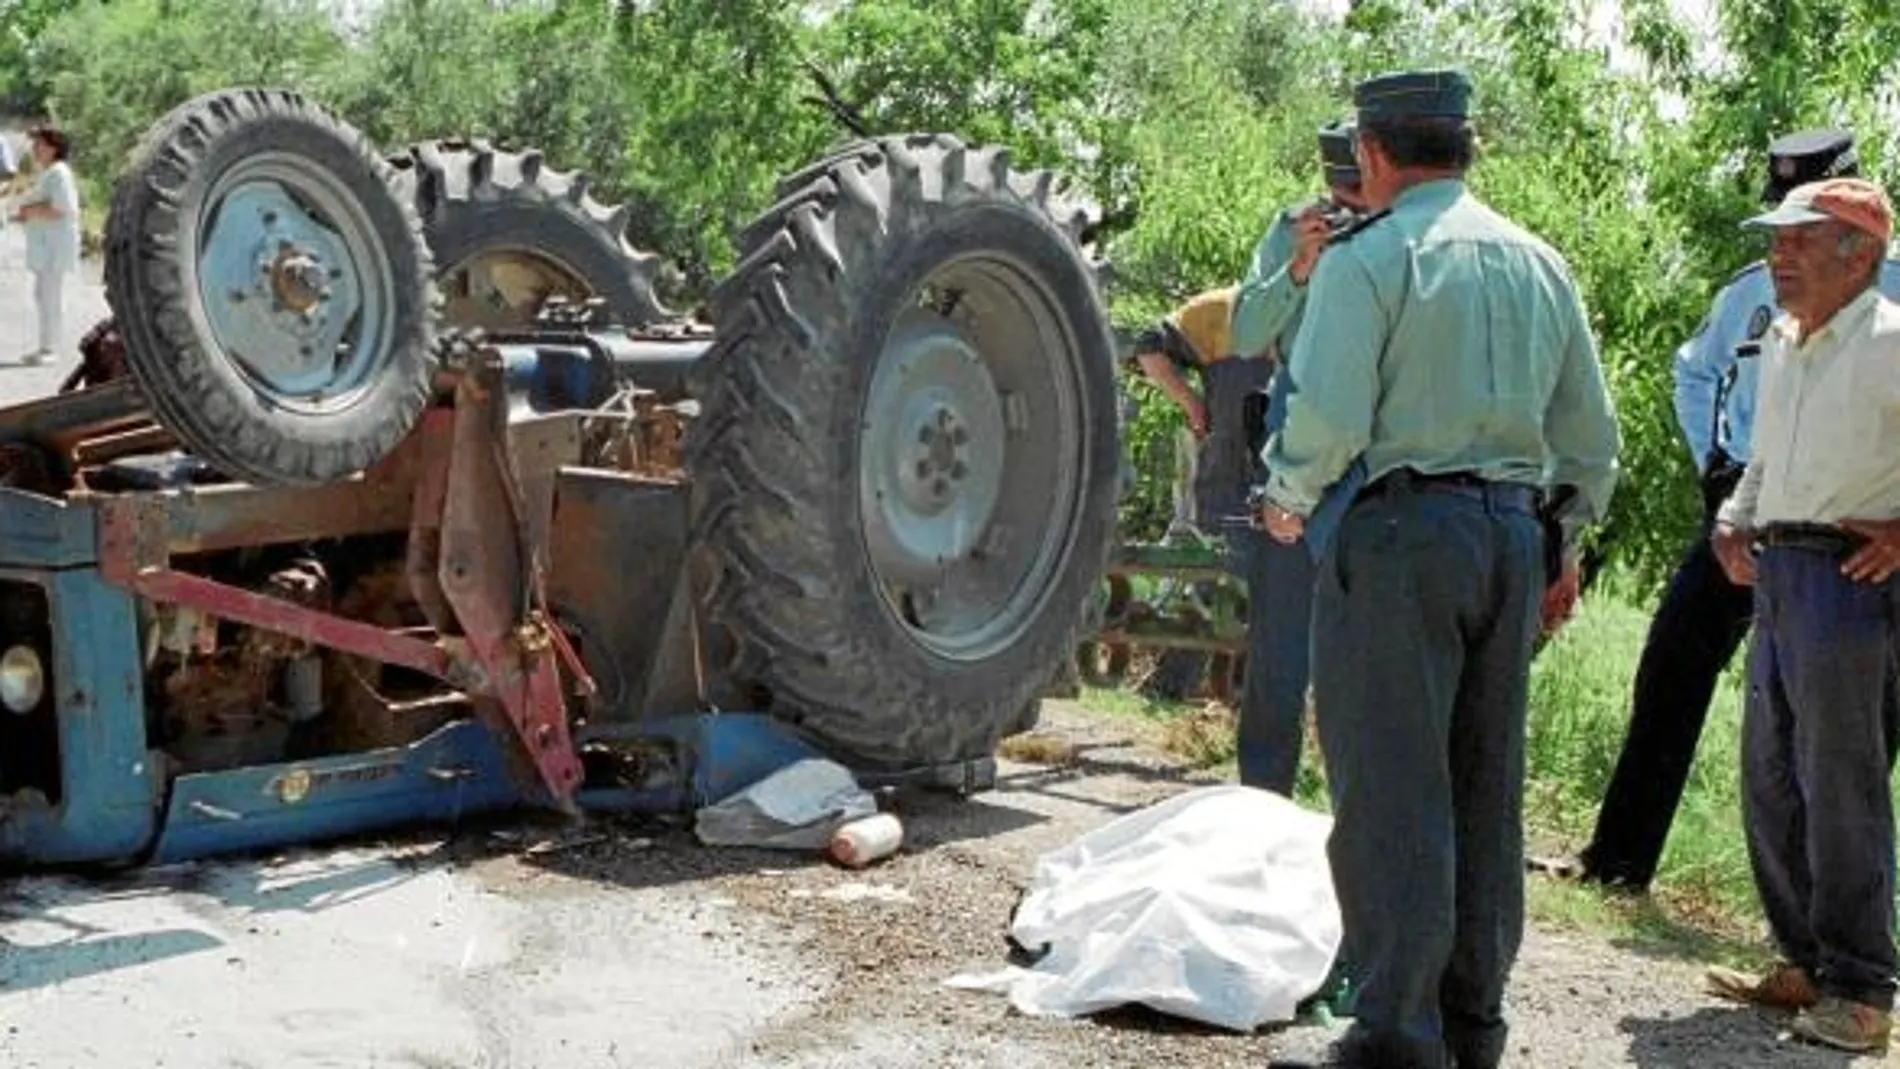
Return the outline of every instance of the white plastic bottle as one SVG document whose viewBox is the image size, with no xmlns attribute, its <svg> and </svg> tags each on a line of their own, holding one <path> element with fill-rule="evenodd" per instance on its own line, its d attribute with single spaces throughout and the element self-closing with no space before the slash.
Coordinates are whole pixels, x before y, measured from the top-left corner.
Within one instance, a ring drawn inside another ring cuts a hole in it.
<svg viewBox="0 0 1900 1069">
<path fill-rule="evenodd" d="M 835 830 L 830 840 L 827 852 L 829 857 L 838 864 L 851 868 L 859 868 L 895 853 L 902 844 L 903 828 L 898 818 L 892 813 L 879 813 L 848 822 Z"/>
</svg>

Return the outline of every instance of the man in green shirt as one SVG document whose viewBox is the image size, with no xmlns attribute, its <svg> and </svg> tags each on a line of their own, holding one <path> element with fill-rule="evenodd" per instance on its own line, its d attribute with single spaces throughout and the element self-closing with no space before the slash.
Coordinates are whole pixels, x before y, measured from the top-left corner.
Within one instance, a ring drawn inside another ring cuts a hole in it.
<svg viewBox="0 0 1900 1069">
<path fill-rule="evenodd" d="M 1470 82 L 1459 72 L 1419 72 L 1381 77 L 1357 86 L 1358 158 L 1368 202 L 1388 214 L 1327 251 L 1312 270 L 1307 315 L 1288 363 L 1295 383 L 1284 424 L 1265 447 L 1269 479 L 1262 520 L 1276 540 L 1297 542 L 1325 490 L 1361 459 L 1368 478 L 1319 564 L 1315 595 L 1314 690 L 1337 823 L 1328 846 L 1346 930 L 1342 958 L 1358 988 L 1356 1019 L 1340 1051 L 1350 1063 L 1428 1069 L 1495 1067 L 1504 1047 L 1503 995 L 1523 926 L 1522 784 L 1529 666 L 1545 588 L 1557 578 L 1546 562 L 1545 501 L 1556 500 L 1567 572 L 1576 530 L 1604 515 L 1616 478 L 1619 435 L 1587 320 L 1567 266 L 1555 250 L 1473 198 L 1462 179 L 1475 151 L 1468 116 Z"/>
<path fill-rule="evenodd" d="M 1241 545 L 1248 582 L 1248 659 L 1237 733 L 1237 765 L 1241 783 L 1292 796 L 1302 749 L 1311 653 L 1311 608 L 1315 562 L 1305 546 L 1280 544 L 1255 530 L 1230 532 L 1230 540 Z M 1308 278 L 1330 239 L 1362 220 L 1365 206 L 1349 123 L 1336 123 L 1319 130 L 1318 141 L 1327 197 L 1280 213 L 1258 247 L 1234 302 L 1230 334 L 1232 351 L 1244 357 L 1265 357 L 1275 364 L 1266 390 L 1265 424 L 1248 430 L 1265 435 L 1280 427 L 1293 382 L 1284 365 L 1302 321 Z"/>
</svg>

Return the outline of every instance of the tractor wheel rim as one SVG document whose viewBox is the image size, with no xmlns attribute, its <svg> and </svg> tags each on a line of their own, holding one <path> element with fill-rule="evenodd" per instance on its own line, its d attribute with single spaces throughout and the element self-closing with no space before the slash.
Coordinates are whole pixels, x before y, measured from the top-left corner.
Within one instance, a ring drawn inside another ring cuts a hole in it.
<svg viewBox="0 0 1900 1069">
<path fill-rule="evenodd" d="M 870 566 L 888 607 L 916 641 L 947 659 L 981 660 L 1009 646 L 1038 614 L 1069 554 L 1079 511 L 1083 410 L 1078 344 L 1065 328 L 1055 299 L 1031 271 L 1012 258 L 988 253 L 952 260 L 929 276 L 888 332 L 867 396 L 859 437 L 860 510 Z"/>
<path fill-rule="evenodd" d="M 362 205 L 341 180 L 297 156 L 265 152 L 230 167 L 207 193 L 195 227 L 198 307 L 220 358 L 277 407 L 307 412 L 330 412 L 351 406 L 377 379 L 393 355 L 397 282 L 388 248 Z"/>
<path fill-rule="evenodd" d="M 533 325 L 550 297 L 560 296 L 576 302 L 599 296 L 579 272 L 544 252 L 515 247 L 493 247 L 468 255 L 440 272 L 444 321 L 460 327 L 490 330 L 518 329 Z"/>
</svg>

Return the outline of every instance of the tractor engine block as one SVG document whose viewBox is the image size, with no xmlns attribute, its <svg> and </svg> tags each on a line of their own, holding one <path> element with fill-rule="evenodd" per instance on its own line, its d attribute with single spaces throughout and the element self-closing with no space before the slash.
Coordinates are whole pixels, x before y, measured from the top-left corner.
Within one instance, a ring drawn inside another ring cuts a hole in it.
<svg viewBox="0 0 1900 1069">
<path fill-rule="evenodd" d="M 180 773 L 212 771 L 281 760 L 291 753 L 293 730 L 318 718 L 323 710 L 323 664 L 319 650 L 296 638 L 221 620 L 195 608 L 148 603 L 148 625 L 145 632 L 146 685 L 153 737 Z M 312 609 L 328 610 L 332 600 L 328 569 L 315 556 L 299 554 L 286 561 L 238 560 L 222 569 L 228 582 Z"/>
</svg>

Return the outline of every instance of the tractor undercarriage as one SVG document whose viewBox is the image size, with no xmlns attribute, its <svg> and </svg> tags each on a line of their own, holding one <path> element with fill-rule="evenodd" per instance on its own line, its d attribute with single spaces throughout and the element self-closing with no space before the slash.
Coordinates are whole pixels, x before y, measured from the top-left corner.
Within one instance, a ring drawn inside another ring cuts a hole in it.
<svg viewBox="0 0 1900 1069">
<path fill-rule="evenodd" d="M 161 862 L 531 805 L 562 811 L 688 808 L 709 803 L 800 756 L 823 754 L 851 766 L 863 782 L 985 787 L 996 741 L 1033 723 L 1036 700 L 1071 655 L 1111 537 L 1115 469 L 1111 343 L 1092 275 L 1046 176 L 1014 174 L 999 153 L 926 136 L 857 143 L 797 177 L 741 240 L 742 265 L 710 300 L 710 324 L 666 312 L 652 292 L 656 258 L 627 247 L 615 214 L 535 156 L 443 142 L 380 161 L 349 128 L 290 94 L 241 89 L 189 102 L 157 126 L 116 193 L 106 248 L 111 319 L 85 339 L 83 364 L 59 395 L 0 410 L 0 867 Z"/>
</svg>

